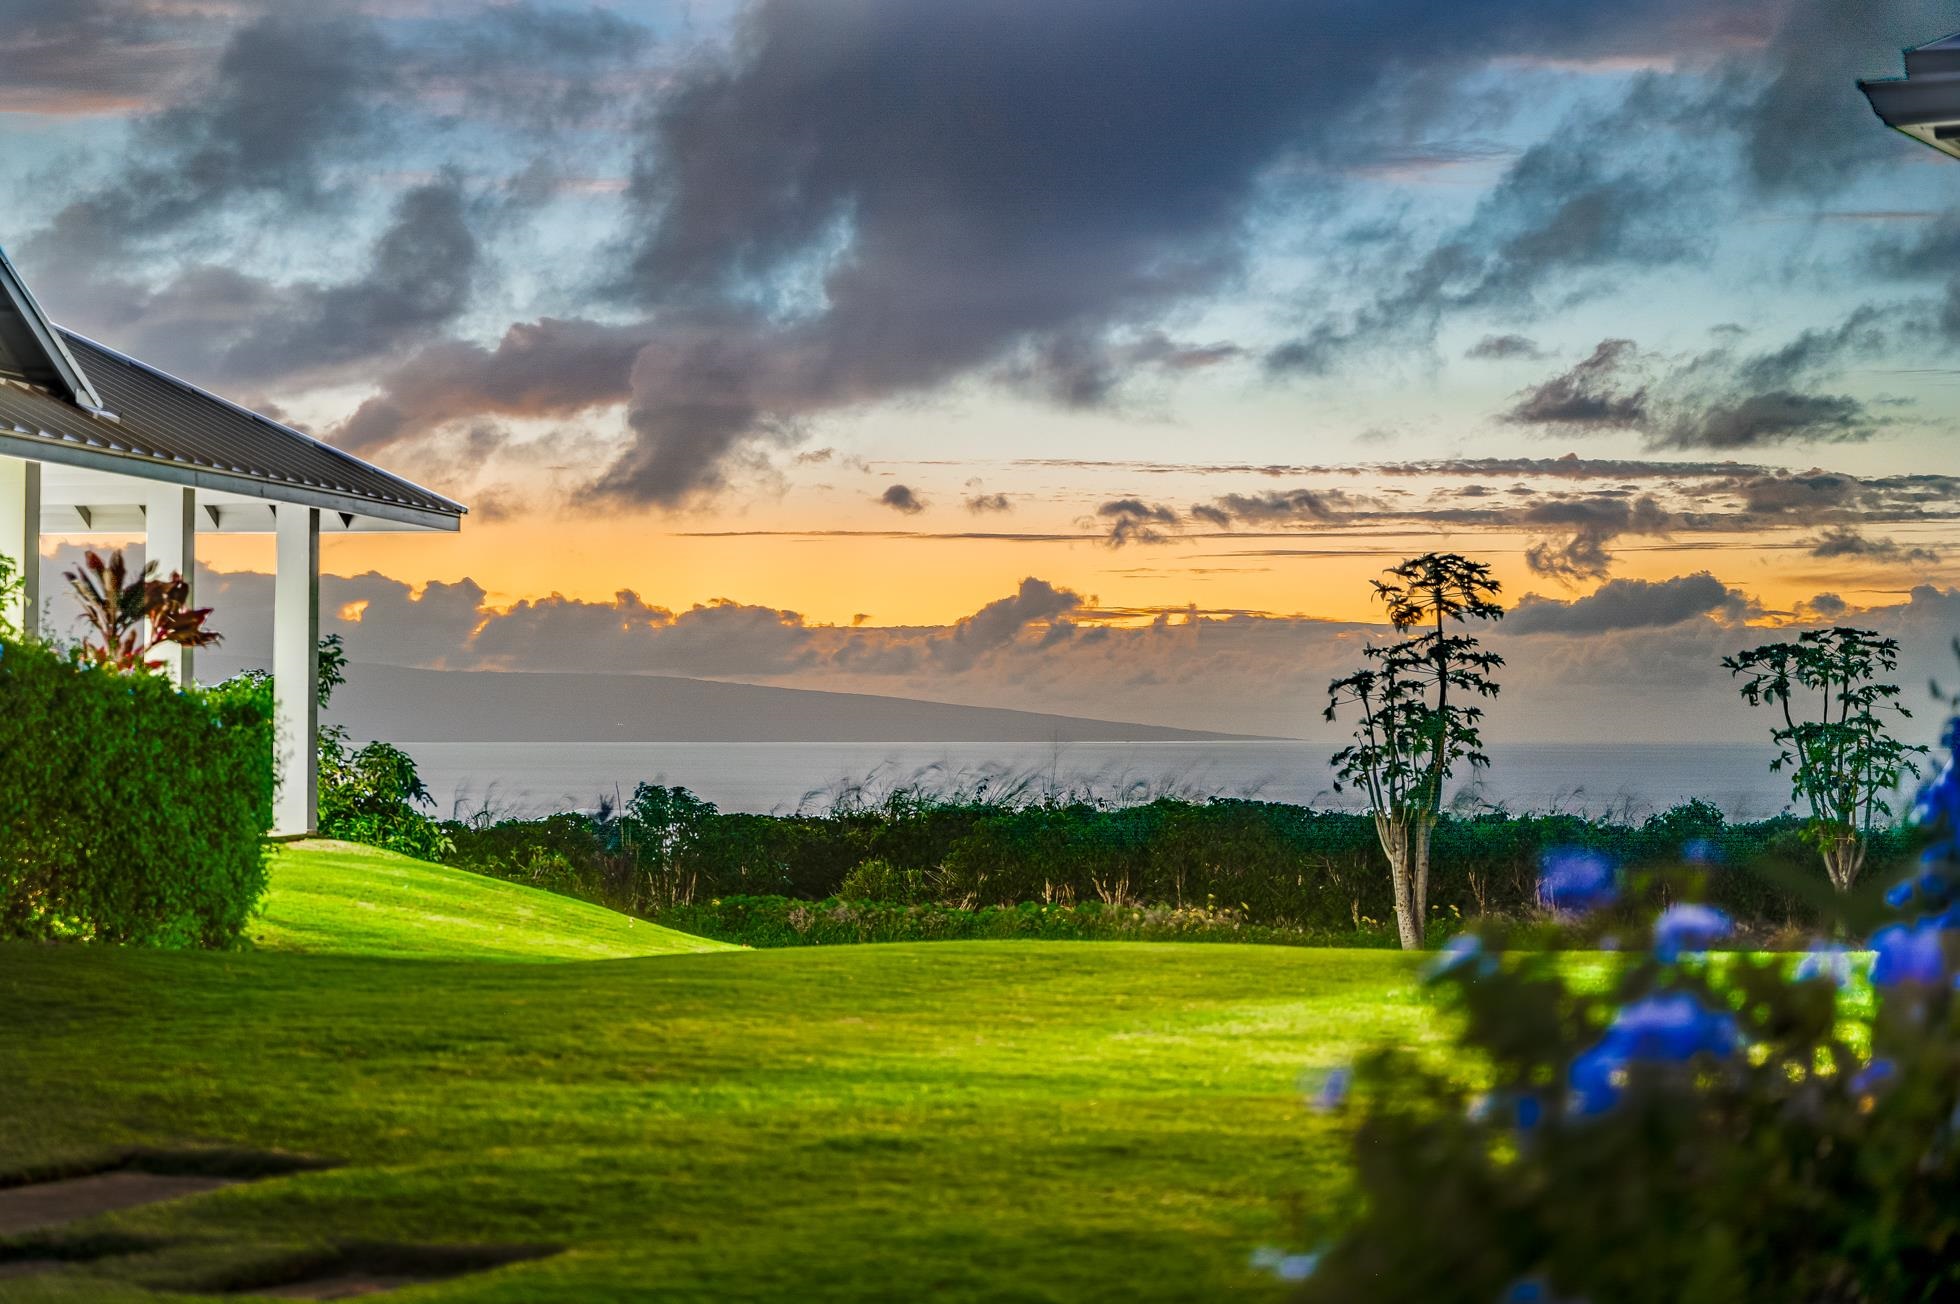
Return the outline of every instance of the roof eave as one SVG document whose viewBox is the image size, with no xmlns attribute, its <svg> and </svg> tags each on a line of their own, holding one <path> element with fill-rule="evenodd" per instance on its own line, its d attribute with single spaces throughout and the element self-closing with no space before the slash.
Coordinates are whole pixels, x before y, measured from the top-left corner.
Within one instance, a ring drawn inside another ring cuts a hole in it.
<svg viewBox="0 0 1960 1304">
<path fill-rule="evenodd" d="M 320 487 L 274 481 L 144 455 L 76 445 L 66 441 L 0 430 L 0 454 L 149 480 L 340 512 L 423 530 L 458 532 L 464 508 L 451 513 L 344 493 Z"/>
<path fill-rule="evenodd" d="M 49 320 L 4 251 L 0 248 L 0 289 L 11 301 L 68 393 L 67 397 L 78 406 L 96 414 L 106 413 L 104 405 L 58 330 Z"/>
</svg>

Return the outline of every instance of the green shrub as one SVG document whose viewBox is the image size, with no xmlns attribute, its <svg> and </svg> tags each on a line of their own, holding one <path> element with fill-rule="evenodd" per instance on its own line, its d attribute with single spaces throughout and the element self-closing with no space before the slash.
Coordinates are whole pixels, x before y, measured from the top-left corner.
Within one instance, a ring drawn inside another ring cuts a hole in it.
<svg viewBox="0 0 1960 1304">
<path fill-rule="evenodd" d="M 0 937 L 83 939 L 173 947 L 233 945 L 266 885 L 262 838 L 270 824 L 273 792 L 271 698 L 263 686 L 248 683 L 181 691 L 161 677 L 84 667 L 37 643 L 0 642 Z"/>
<path fill-rule="evenodd" d="M 882 858 L 874 858 L 863 862 L 846 874 L 837 893 L 838 898 L 852 902 L 878 902 L 903 904 L 919 901 L 924 891 L 923 876 L 919 871 L 898 869 Z"/>
<path fill-rule="evenodd" d="M 1230 912 L 1191 907 L 1151 906 L 1112 906 L 1097 902 L 1068 905 L 1034 903 L 970 908 L 934 903 L 914 904 L 833 899 L 811 902 L 778 896 L 727 898 L 666 908 L 651 916 L 656 923 L 696 935 L 758 948 L 954 940 L 1002 940 L 1011 939 L 1156 942 L 1225 942 L 1274 945 L 1382 947 L 1395 945 L 1394 931 L 1384 927 L 1328 933 L 1250 925 Z"/>
</svg>

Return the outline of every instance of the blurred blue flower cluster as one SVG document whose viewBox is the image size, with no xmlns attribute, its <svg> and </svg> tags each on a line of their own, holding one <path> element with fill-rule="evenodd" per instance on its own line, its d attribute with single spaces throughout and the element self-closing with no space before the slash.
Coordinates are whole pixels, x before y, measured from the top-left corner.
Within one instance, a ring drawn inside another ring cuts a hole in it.
<svg viewBox="0 0 1960 1304">
<path fill-rule="evenodd" d="M 1710 1008 L 1687 991 L 1654 994 L 1623 1007 L 1601 1040 L 1574 1059 L 1568 1079 L 1574 1096 L 1574 1112 L 1583 1116 L 1599 1113 L 1619 1102 L 1629 1068 L 1636 1063 L 1681 1065 L 1704 1053 L 1721 1059 L 1734 1054 L 1742 1039 L 1733 1013 Z"/>
<path fill-rule="evenodd" d="M 1541 860 L 1538 889 L 1540 902 L 1548 909 L 1564 913 L 1588 911 L 1613 902 L 1617 895 L 1614 868 L 1604 857 L 1590 850 L 1566 849 L 1547 853 Z"/>
</svg>

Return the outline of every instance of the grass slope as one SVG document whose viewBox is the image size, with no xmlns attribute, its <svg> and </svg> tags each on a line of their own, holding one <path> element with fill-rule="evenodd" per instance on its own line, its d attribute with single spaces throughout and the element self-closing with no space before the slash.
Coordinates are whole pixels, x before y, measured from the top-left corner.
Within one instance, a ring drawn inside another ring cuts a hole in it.
<svg viewBox="0 0 1960 1304">
<path fill-rule="evenodd" d="M 1301 1109 L 1299 1079 L 1383 1038 L 1421 1040 L 1427 1025 L 1410 969 L 1399 954 L 1245 947 L 1001 942 L 726 953 L 548 966 L 271 954 L 197 954 L 0 945 L 0 1080 L 8 1084 L 0 1175 L 141 1146 L 218 1145 L 282 1149 L 343 1160 L 340 1169 L 284 1177 L 102 1218 L 80 1230 L 156 1238 L 162 1249 L 0 1284 L 8 1301 L 142 1301 L 137 1285 L 197 1291 L 294 1246 L 354 1242 L 558 1244 L 566 1254 L 416 1291 L 416 1301 L 799 1300 L 1189 1300 L 1240 1291 L 1277 1299 L 1279 1287 L 1248 1269 L 1250 1250 L 1285 1238 L 1287 1202 L 1338 1200 L 1346 1179 L 1337 1123 Z"/>
<path fill-rule="evenodd" d="M 271 865 L 271 885 L 262 913 L 247 930 L 261 949 L 328 954 L 529 960 L 615 959 L 723 949 L 724 944 L 652 925 L 588 903 L 354 844 L 318 840 L 277 847 Z"/>
</svg>

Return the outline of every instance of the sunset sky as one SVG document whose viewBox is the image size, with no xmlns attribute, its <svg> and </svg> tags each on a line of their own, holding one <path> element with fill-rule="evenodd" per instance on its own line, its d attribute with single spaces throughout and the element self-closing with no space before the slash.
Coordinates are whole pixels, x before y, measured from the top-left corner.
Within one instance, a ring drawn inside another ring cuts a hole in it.
<svg viewBox="0 0 1960 1304">
<path fill-rule="evenodd" d="M 12 177 L 0 238 L 55 320 L 290 422 L 472 506 L 461 534 L 329 539 L 328 611 L 358 658 L 411 664 L 707 675 L 1269 733 L 1313 733 L 1325 685 L 1372 632 L 1368 579 L 1403 555 L 1443 547 L 1489 559 L 1517 607 L 1499 639 L 1518 686 L 1498 737 L 1592 737 L 1603 715 L 1626 738 L 1734 738 L 1754 729 L 1716 663 L 1769 626 L 1854 620 L 1905 638 L 1916 702 L 1960 625 L 1960 165 L 1881 127 L 1854 80 L 1900 73 L 1900 49 L 1960 29 L 1960 5 L 1915 0 L 1389 0 L 795 0 L 492 4 L 442 0 L 0 0 L 0 136 Z M 257 604 L 270 541 L 205 539 L 206 601 Z"/>
</svg>

